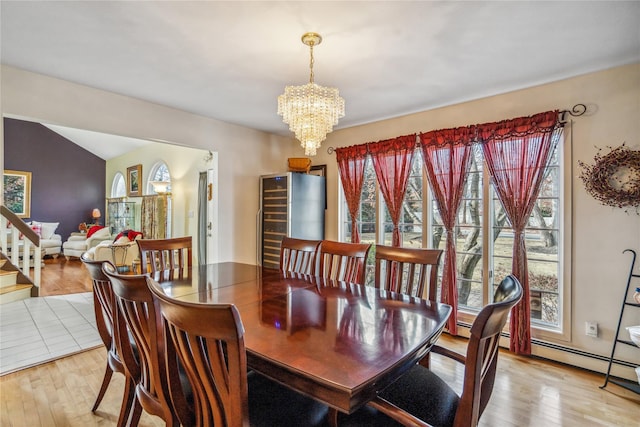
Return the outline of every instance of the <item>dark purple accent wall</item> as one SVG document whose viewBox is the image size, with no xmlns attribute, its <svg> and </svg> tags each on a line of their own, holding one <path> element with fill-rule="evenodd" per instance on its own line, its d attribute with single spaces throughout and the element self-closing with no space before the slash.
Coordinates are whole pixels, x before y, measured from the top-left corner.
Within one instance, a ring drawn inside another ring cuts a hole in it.
<svg viewBox="0 0 640 427">
<path fill-rule="evenodd" d="M 44 222 L 60 222 L 56 233 L 61 235 L 64 243 L 72 231 L 78 231 L 78 224 L 82 222 L 92 222 L 91 213 L 94 208 L 99 208 L 102 213 L 101 224 L 104 224 L 106 161 L 38 123 L 4 118 L 4 169 L 27 171 L 32 172 L 31 195 L 31 218 L 24 221 L 34 220 Z"/>
</svg>

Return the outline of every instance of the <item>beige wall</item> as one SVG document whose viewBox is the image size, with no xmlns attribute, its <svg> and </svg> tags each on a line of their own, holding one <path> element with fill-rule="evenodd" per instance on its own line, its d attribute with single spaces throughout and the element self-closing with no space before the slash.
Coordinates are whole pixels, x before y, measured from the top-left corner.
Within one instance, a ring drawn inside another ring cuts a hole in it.
<svg viewBox="0 0 640 427">
<path fill-rule="evenodd" d="M 328 238 L 337 238 L 337 173 L 335 156 L 325 153 L 328 146 L 345 146 L 383 139 L 410 133 L 494 121 L 537 113 L 546 110 L 571 108 L 576 102 L 589 105 L 589 115 L 574 119 L 574 124 L 566 128 L 567 146 L 572 142 L 573 157 L 568 159 L 566 179 L 573 192 L 573 212 L 568 215 L 567 268 L 570 273 L 572 300 L 569 322 L 571 331 L 570 341 L 561 344 L 608 357 L 619 313 L 622 291 L 626 283 L 630 259 L 621 252 L 627 248 L 640 249 L 640 216 L 601 205 L 587 194 L 579 178 L 578 160 L 591 163 L 598 147 L 615 146 L 625 143 L 635 149 L 640 149 L 640 63 L 496 96 L 334 132 L 324 142 L 313 164 L 327 164 L 328 206 L 326 226 Z M 287 157 L 303 155 L 297 144 L 290 140 L 168 108 L 3 66 L 2 71 L 2 113 L 14 117 L 133 137 L 174 142 L 219 153 L 220 226 L 219 231 L 221 261 L 255 262 L 256 214 L 258 207 L 258 175 L 285 170 Z M 584 335 L 584 324 L 586 320 L 599 322 L 601 335 L 595 339 Z M 640 324 L 640 310 L 630 315 L 629 323 Z M 638 361 L 638 355 L 629 349 L 623 358 Z M 568 195 L 565 201 L 570 205 L 572 197 Z"/>
<path fill-rule="evenodd" d="M 171 237 L 188 236 L 193 236 L 193 246 L 197 247 L 198 234 L 197 229 L 198 189 L 199 173 L 213 167 L 211 163 L 204 160 L 209 151 L 163 143 L 155 143 L 130 152 L 125 155 L 106 161 L 106 190 L 109 195 L 115 174 L 119 172 L 126 177 L 128 167 L 138 164 L 142 165 L 142 187 L 143 194 L 147 194 L 147 188 L 146 183 L 153 167 L 160 162 L 166 163 L 172 178 Z M 141 198 L 129 198 L 128 200 L 137 203 L 136 211 L 139 218 Z"/>
<path fill-rule="evenodd" d="M 579 159 L 591 165 L 598 149 L 625 143 L 633 149 L 640 150 L 640 64 L 635 64 L 505 94 L 333 132 L 322 145 L 313 164 L 327 164 L 329 209 L 327 213 L 327 238 L 338 238 L 338 222 L 337 203 L 338 179 L 335 154 L 328 155 L 325 148 L 348 146 L 413 133 L 502 120 L 555 109 L 567 109 L 580 102 L 588 106 L 588 115 L 573 119 L 574 123 L 565 129 L 567 162 L 565 171 L 567 186 L 573 189 L 573 214 L 569 213 L 568 223 L 570 240 L 566 242 L 568 254 L 566 261 L 571 276 L 572 300 L 570 323 L 572 333 L 568 343 L 558 339 L 559 343 L 601 355 L 609 356 L 617 324 L 622 296 L 629 272 L 630 256 L 621 252 L 629 247 L 640 253 L 640 216 L 601 205 L 586 193 L 580 177 Z M 600 327 L 600 335 L 597 339 L 585 336 L 585 321 L 597 321 Z M 640 362 L 640 354 L 633 348 L 621 348 L 621 353 L 627 360 Z M 640 324 L 640 308 L 629 314 L 629 323 Z M 573 133 L 573 159 L 571 155 L 571 133 Z M 571 203 L 570 190 L 564 202 Z M 637 263 L 640 270 L 640 258 Z"/>
</svg>

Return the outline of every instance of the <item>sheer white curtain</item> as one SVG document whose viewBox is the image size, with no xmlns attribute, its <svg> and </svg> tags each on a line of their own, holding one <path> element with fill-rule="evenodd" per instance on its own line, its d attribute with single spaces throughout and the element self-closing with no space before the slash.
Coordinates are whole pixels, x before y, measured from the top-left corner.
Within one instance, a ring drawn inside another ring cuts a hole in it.
<svg viewBox="0 0 640 427">
<path fill-rule="evenodd" d="M 145 239 L 160 239 L 167 238 L 168 220 L 168 195 L 152 195 L 150 196 L 143 196 L 141 208 L 141 231 Z"/>
</svg>

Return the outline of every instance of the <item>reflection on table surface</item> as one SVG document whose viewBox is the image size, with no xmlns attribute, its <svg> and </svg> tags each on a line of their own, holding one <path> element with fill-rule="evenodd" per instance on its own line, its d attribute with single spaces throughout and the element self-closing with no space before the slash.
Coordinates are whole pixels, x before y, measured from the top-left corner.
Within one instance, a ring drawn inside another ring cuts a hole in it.
<svg viewBox="0 0 640 427">
<path fill-rule="evenodd" d="M 234 303 L 239 310 L 245 330 L 245 342 L 249 362 L 254 368 L 287 384 L 294 381 L 295 387 L 348 413 L 370 399 L 378 388 L 392 380 L 425 354 L 440 334 L 451 311 L 450 306 L 364 286 L 304 275 L 282 273 L 278 271 L 239 263 L 222 263 L 195 267 L 181 274 L 166 272 L 153 277 L 162 287 L 166 294 L 180 300 L 198 303 Z"/>
</svg>

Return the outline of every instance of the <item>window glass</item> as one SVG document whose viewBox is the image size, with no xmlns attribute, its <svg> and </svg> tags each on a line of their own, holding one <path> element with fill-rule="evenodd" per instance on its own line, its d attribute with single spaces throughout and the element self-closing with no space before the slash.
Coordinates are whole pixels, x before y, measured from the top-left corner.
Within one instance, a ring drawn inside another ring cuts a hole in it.
<svg viewBox="0 0 640 427">
<path fill-rule="evenodd" d="M 157 194 L 151 181 L 157 181 L 168 182 L 166 191 L 169 192 L 171 191 L 171 178 L 169 170 L 167 166 L 163 161 L 154 165 L 149 176 L 149 180 L 147 194 Z"/>
<path fill-rule="evenodd" d="M 402 209 L 399 226 L 401 234 L 401 245 L 404 247 L 412 247 L 417 248 L 422 247 L 422 239 L 423 187 L 423 166 L 421 154 L 417 153 L 414 156 L 411 171 L 409 176 Z M 393 223 L 384 198 L 380 192 L 380 202 L 383 206 L 384 216 L 383 227 L 380 231 L 381 236 L 379 241 L 383 244 L 388 246 L 392 245 L 392 241 Z"/>
<path fill-rule="evenodd" d="M 473 152 L 469 174 L 467 178 L 454 232 L 457 254 L 457 277 L 460 313 L 474 314 L 491 301 L 495 289 L 501 280 L 511 272 L 513 248 L 513 231 L 502 206 L 486 177 L 482 149 L 476 145 Z M 554 330 L 562 330 L 562 281 L 561 244 L 563 237 L 561 226 L 562 220 L 562 174 L 560 166 L 561 142 L 557 147 L 546 170 L 543 185 L 525 231 L 531 292 L 531 324 Z M 421 154 L 416 153 L 405 198 L 400 226 L 403 246 L 445 249 L 446 233 L 434 199 L 425 196 L 426 175 Z M 386 205 L 378 187 L 372 162 L 369 158 L 366 164 L 363 190 L 361 198 L 360 223 L 361 241 L 391 245 L 392 225 Z M 344 241 L 351 241 L 349 216 L 342 191 L 340 194 L 344 213 L 340 238 Z M 375 247 L 370 254 L 367 278 L 367 284 L 373 284 L 373 276 Z M 428 234 L 423 236 L 423 226 L 428 227 Z M 423 212 L 429 212 L 429 218 L 424 217 Z M 441 280 L 442 268 L 441 264 L 439 274 Z"/>
<path fill-rule="evenodd" d="M 117 172 L 114 177 L 112 184 L 111 197 L 115 198 L 120 197 L 126 197 L 126 183 L 123 173 Z"/>
<path fill-rule="evenodd" d="M 470 168 L 465 185 L 460 207 L 457 216 L 457 222 L 454 232 L 456 242 L 457 264 L 458 306 L 478 310 L 483 307 L 486 300 L 483 281 L 483 226 L 483 175 L 482 152 L 479 146 L 475 146 L 472 153 Z M 444 249 L 445 239 L 443 235 L 439 248 Z"/>
<path fill-rule="evenodd" d="M 553 328 L 561 328 L 561 282 L 560 243 L 562 239 L 560 225 L 562 216 L 560 195 L 561 177 L 559 159 L 559 149 L 556 148 L 546 169 L 540 193 L 525 229 L 525 244 L 527 249 L 531 303 L 531 323 Z M 494 287 L 505 276 L 511 272 L 511 255 L 513 251 L 513 233 L 509 223 L 500 219 L 504 216 L 501 204 L 494 195 L 494 234 L 493 257 Z"/>
</svg>

